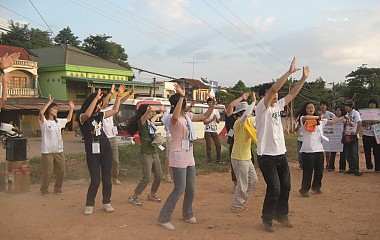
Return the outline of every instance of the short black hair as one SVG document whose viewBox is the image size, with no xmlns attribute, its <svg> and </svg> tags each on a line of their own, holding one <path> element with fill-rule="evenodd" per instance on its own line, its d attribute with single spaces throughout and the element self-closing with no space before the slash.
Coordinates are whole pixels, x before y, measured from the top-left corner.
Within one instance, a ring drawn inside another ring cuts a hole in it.
<svg viewBox="0 0 380 240">
<path fill-rule="evenodd" d="M 323 100 L 321 102 L 320 100 L 320 105 L 322 105 L 322 104 L 327 106 L 328 108 L 329 106 L 329 105 L 327 101 Z"/>
<path fill-rule="evenodd" d="M 209 102 L 213 101 L 213 98 L 209 97 L 206 102 L 208 103 Z"/>
<path fill-rule="evenodd" d="M 372 103 L 373 103 L 377 106 L 375 107 L 378 108 L 378 101 L 375 99 L 370 99 L 368 103 L 368 105 Z"/>
<path fill-rule="evenodd" d="M 265 83 L 261 86 L 260 87 L 258 91 L 259 97 L 264 97 L 267 90 L 268 90 L 272 87 L 273 83 Z"/>
</svg>

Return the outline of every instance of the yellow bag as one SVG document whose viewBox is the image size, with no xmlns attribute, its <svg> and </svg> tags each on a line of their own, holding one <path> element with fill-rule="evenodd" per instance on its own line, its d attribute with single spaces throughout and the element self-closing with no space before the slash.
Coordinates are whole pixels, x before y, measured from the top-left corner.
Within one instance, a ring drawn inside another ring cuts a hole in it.
<svg viewBox="0 0 380 240">
<path fill-rule="evenodd" d="M 245 120 L 244 126 L 247 130 L 247 132 L 249 136 L 256 145 L 258 144 L 257 133 L 256 135 L 256 130 L 252 125 L 253 120 L 252 118 L 248 118 L 246 122 Z"/>
</svg>

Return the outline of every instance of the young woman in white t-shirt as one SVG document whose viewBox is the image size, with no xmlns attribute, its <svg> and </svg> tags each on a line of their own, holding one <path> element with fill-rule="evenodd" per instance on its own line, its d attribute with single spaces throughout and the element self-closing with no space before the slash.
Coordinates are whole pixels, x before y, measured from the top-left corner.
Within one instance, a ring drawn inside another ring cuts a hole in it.
<svg viewBox="0 0 380 240">
<path fill-rule="evenodd" d="M 312 102 L 307 102 L 299 112 L 298 114 L 301 127 L 303 131 L 303 140 L 302 145 L 300 151 L 302 153 L 303 173 L 301 188 L 299 191 L 302 197 L 309 197 L 308 192 L 311 186 L 312 191 L 318 194 L 321 194 L 322 179 L 323 175 L 324 163 L 324 158 L 323 154 L 324 152 L 322 144 L 322 139 L 325 138 L 326 139 L 323 135 L 323 129 L 326 124 L 333 124 L 344 119 L 344 116 L 330 120 L 324 119 L 315 112 L 315 107 Z"/>
<path fill-rule="evenodd" d="M 41 132 L 41 185 L 40 187 L 41 195 L 49 195 L 49 190 L 50 181 L 54 170 L 56 177 L 54 188 L 54 194 L 62 194 L 62 187 L 65 174 L 65 158 L 63 152 L 63 143 L 61 129 L 65 127 L 66 123 L 71 121 L 75 104 L 71 100 L 69 103 L 70 110 L 68 114 L 67 118 L 57 118 L 58 111 L 58 107 L 56 103 L 53 103 L 53 99 L 49 93 L 49 97 L 48 101 L 40 111 L 39 114 L 39 121 Z"/>
</svg>

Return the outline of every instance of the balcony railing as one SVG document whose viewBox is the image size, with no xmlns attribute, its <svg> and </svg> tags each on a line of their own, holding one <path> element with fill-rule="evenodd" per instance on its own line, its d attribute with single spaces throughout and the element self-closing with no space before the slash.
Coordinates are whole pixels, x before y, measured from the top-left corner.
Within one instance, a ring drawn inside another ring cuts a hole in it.
<svg viewBox="0 0 380 240">
<path fill-rule="evenodd" d="M 7 93 L 9 97 L 36 97 L 38 96 L 38 92 L 37 89 L 25 88 L 11 88 L 9 89 L 8 89 Z"/>
<path fill-rule="evenodd" d="M 26 60 L 18 60 L 14 63 L 13 67 L 17 67 L 32 68 L 37 68 L 37 62 L 30 61 Z"/>
</svg>

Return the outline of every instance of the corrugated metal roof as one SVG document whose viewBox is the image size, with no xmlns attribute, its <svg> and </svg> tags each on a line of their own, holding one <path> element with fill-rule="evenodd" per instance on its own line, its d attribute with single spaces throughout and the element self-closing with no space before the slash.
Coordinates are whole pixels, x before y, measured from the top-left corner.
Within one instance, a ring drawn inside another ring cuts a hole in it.
<svg viewBox="0 0 380 240">
<path fill-rule="evenodd" d="M 47 101 L 47 99 L 45 98 L 9 98 L 6 103 L 2 108 L 3 111 L 24 110 L 38 110 L 38 111 L 43 108 Z M 70 110 L 70 108 L 68 104 L 69 101 L 55 100 L 54 103 L 56 103 L 58 107 L 58 111 L 61 112 L 66 112 Z M 79 110 L 81 106 L 81 103 L 75 105 L 74 110 Z"/>
</svg>

